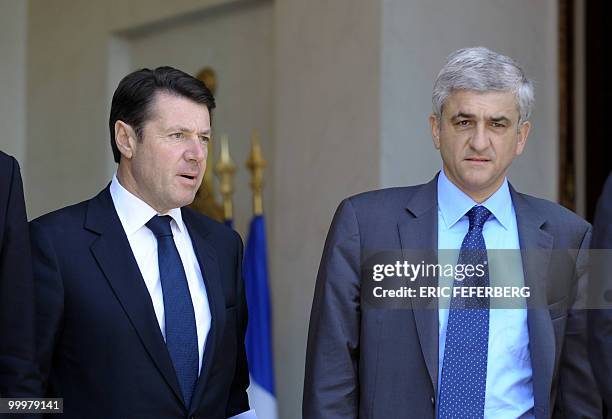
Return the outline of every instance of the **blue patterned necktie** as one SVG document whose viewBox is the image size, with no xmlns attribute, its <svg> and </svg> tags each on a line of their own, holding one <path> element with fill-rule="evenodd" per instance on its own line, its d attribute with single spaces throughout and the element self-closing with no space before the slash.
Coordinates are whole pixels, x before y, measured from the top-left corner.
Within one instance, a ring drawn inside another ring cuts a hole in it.
<svg viewBox="0 0 612 419">
<path fill-rule="evenodd" d="M 174 241 L 170 224 L 171 216 L 154 216 L 146 225 L 156 237 L 158 245 L 158 259 L 160 279 L 162 285 L 165 321 L 166 345 L 171 358 L 186 405 L 190 405 L 191 399 L 198 376 L 199 362 L 199 356 L 195 315 L 184 268 Z"/>
<path fill-rule="evenodd" d="M 474 419 L 484 417 L 489 328 L 489 298 L 453 296 L 450 306 L 442 371 L 438 418 L 443 419 L 457 418 Z M 489 276 L 486 247 L 483 235 L 483 225 L 492 213 L 483 206 L 474 206 L 467 214 L 469 221 L 469 229 L 463 241 L 459 255 L 458 264 L 477 266 L 484 265 L 484 274 L 480 278 L 476 275 L 466 276 L 462 281 L 454 280 L 454 287 L 481 287 L 489 286 Z"/>
</svg>

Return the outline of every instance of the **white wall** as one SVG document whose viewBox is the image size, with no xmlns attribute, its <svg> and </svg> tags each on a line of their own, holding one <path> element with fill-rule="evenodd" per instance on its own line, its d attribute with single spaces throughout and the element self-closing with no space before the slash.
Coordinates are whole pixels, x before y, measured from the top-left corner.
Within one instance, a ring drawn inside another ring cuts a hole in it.
<svg viewBox="0 0 612 419">
<path fill-rule="evenodd" d="M 26 127 L 25 121 L 26 109 L 26 81 L 25 70 L 26 66 L 27 2 L 20 0 L 0 0 L 0 135 L 0 150 L 12 155 L 17 159 L 22 167 L 22 177 L 26 175 L 25 147 Z"/>
<path fill-rule="evenodd" d="M 28 107 L 27 122 L 28 130 L 27 157 L 30 164 L 26 186 L 29 192 L 28 209 L 31 218 L 54 209 L 91 197 L 104 187 L 109 180 L 107 172 L 110 147 L 107 123 L 108 115 L 106 83 L 107 77 L 107 61 L 108 13 L 103 2 L 81 2 L 70 0 L 58 0 L 51 2 L 43 0 L 31 0 L 28 17 Z"/>
<path fill-rule="evenodd" d="M 557 0 L 536 1 L 520 0 L 509 2 L 485 0 L 465 0 L 459 1 L 437 0 L 421 1 L 383 0 L 383 25 L 381 98 L 382 131 L 381 182 L 383 186 L 413 184 L 428 181 L 441 166 L 439 155 L 432 145 L 427 118 L 431 111 L 431 92 L 434 80 L 449 53 L 460 48 L 481 45 L 514 58 L 523 65 L 528 76 L 535 80 L 536 104 L 532 119 L 533 126 L 525 152 L 512 166 L 509 177 L 518 190 L 553 200 L 557 199 L 558 181 L 558 83 Z"/>
<path fill-rule="evenodd" d="M 342 197 L 378 186 L 379 167 L 379 60 L 381 12 L 379 2 L 371 0 L 276 0 L 275 116 L 275 147 L 273 158 L 275 162 L 274 197 L 275 219 L 270 221 L 275 245 L 271 250 L 273 294 L 275 305 L 275 347 L 281 418 L 287 419 L 300 418 L 307 328 L 316 274 L 325 236 L 335 209 Z"/>
</svg>

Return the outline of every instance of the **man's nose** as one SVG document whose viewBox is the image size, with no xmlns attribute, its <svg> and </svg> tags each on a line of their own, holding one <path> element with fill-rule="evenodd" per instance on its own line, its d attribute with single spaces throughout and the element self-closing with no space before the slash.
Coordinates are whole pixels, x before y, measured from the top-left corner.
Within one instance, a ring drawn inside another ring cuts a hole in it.
<svg viewBox="0 0 612 419">
<path fill-rule="evenodd" d="M 207 147 L 207 142 L 202 141 L 198 136 L 192 136 L 189 140 L 189 145 L 186 151 L 185 156 L 187 160 L 194 160 L 200 162 L 206 159 Z"/>
<path fill-rule="evenodd" d="M 486 130 L 484 124 L 477 124 L 476 128 L 473 132 L 473 134 L 470 139 L 470 147 L 476 151 L 481 151 L 486 150 L 489 146 L 490 139 L 489 138 Z"/>
</svg>

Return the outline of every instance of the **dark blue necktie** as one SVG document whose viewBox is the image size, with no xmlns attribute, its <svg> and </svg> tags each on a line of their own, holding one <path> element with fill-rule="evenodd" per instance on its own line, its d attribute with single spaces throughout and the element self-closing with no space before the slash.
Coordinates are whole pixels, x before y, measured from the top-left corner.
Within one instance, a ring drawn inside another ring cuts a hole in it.
<svg viewBox="0 0 612 419">
<path fill-rule="evenodd" d="M 438 417 L 441 419 L 460 418 L 470 419 L 483 418 L 484 412 L 487 368 L 489 326 L 489 298 L 466 297 L 460 296 L 452 296 L 449 314 L 442 371 Z M 455 278 L 454 287 L 481 287 L 489 286 L 489 274 L 485 241 L 482 233 L 484 224 L 491 214 L 489 210 L 482 206 L 474 206 L 467 214 L 469 221 L 469 230 L 464 239 L 459 254 L 458 264 L 477 266 L 484 265 L 484 275 L 480 276 L 475 275 L 467 276 L 461 281 Z"/>
<path fill-rule="evenodd" d="M 154 216 L 146 225 L 156 237 L 158 245 L 158 259 L 160 279 L 162 287 L 165 319 L 165 325 L 166 345 L 171 358 L 186 405 L 189 406 L 198 376 L 199 360 L 197 333 L 194 310 L 183 265 L 174 241 L 170 224 L 171 216 Z"/>
</svg>

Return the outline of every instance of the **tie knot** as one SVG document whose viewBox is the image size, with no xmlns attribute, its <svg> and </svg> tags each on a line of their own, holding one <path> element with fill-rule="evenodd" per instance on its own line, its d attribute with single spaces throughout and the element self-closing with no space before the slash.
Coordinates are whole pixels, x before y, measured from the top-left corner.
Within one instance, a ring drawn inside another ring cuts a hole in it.
<svg viewBox="0 0 612 419">
<path fill-rule="evenodd" d="M 487 220 L 491 214 L 491 213 L 486 207 L 482 206 L 473 206 L 467 213 L 469 220 L 469 229 L 476 227 L 482 228 L 484 224 Z"/>
<path fill-rule="evenodd" d="M 149 220 L 145 225 L 152 231 L 154 235 L 158 238 L 166 236 L 173 236 L 170 224 L 172 218 L 169 216 L 158 216 L 156 215 Z"/>
</svg>

